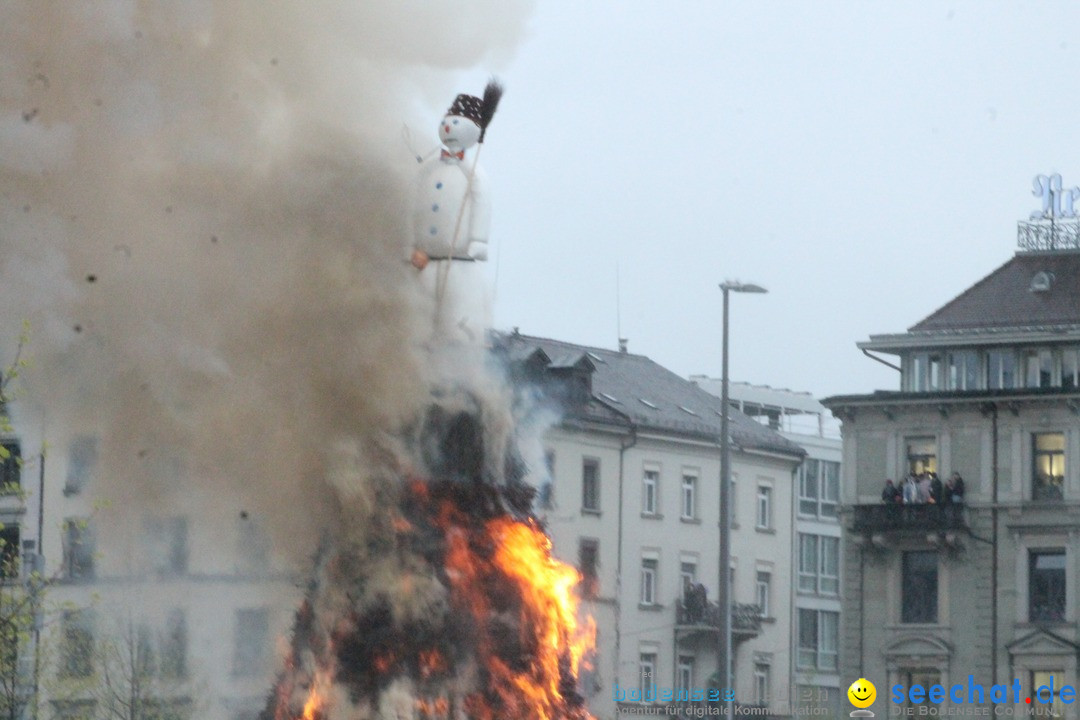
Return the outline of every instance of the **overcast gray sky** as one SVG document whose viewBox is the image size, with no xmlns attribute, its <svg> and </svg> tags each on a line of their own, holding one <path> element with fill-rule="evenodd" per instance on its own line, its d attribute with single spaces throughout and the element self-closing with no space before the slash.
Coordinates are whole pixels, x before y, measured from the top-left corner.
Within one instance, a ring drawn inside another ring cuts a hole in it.
<svg viewBox="0 0 1080 720">
<path fill-rule="evenodd" d="M 489 175 L 494 213 L 491 275 L 497 274 L 496 324 L 501 328 L 605 347 L 617 346 L 616 265 L 621 273 L 621 325 L 632 351 L 646 354 L 679 373 L 720 373 L 720 281 L 727 278 L 762 283 L 771 293 L 732 297 L 732 377 L 824 395 L 897 387 L 894 372 L 862 356 L 853 344 L 873 333 L 903 331 L 1010 258 L 1015 248 L 1016 222 L 1040 206 L 1030 190 L 1034 175 L 1060 171 L 1067 187 L 1080 183 L 1075 128 L 1080 115 L 1076 68 L 1080 57 L 1080 4 L 973 2 L 609 2 L 539 3 L 517 57 L 498 71 L 507 91 L 480 160 Z M 463 74 L 459 91 L 479 93 L 490 67 Z"/>
</svg>

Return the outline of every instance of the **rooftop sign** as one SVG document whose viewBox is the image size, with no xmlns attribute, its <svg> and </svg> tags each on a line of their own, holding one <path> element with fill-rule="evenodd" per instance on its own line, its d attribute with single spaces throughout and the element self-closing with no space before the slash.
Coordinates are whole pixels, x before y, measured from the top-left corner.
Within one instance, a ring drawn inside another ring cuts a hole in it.
<svg viewBox="0 0 1080 720">
<path fill-rule="evenodd" d="M 1077 218 L 1077 213 L 1073 206 L 1074 202 L 1080 198 L 1080 187 L 1076 186 L 1063 190 L 1061 175 L 1056 173 L 1051 175 L 1037 175 L 1033 182 L 1033 195 L 1041 200 L 1042 207 L 1040 211 L 1032 212 L 1030 216 L 1030 220 L 1050 220 L 1058 218 Z"/>
<path fill-rule="evenodd" d="M 1080 216 L 1074 206 L 1080 199 L 1080 185 L 1064 189 L 1060 173 L 1048 175 L 1037 175 L 1033 182 L 1033 195 L 1041 201 L 1041 209 L 1030 214 L 1028 221 L 1018 222 L 1018 246 L 1021 251 L 1080 250 Z"/>
</svg>

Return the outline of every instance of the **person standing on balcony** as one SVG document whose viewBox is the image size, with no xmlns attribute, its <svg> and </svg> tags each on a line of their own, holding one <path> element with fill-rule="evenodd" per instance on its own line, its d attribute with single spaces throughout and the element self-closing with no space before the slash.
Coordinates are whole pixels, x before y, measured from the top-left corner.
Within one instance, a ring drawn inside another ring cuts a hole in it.
<svg viewBox="0 0 1080 720">
<path fill-rule="evenodd" d="M 931 502 L 931 483 L 929 473 L 925 472 L 918 478 L 917 485 L 919 498 L 918 502 L 923 503 L 927 503 Z"/>
<path fill-rule="evenodd" d="M 909 474 L 904 480 L 902 490 L 902 499 L 904 504 L 916 504 L 920 502 L 919 497 L 919 489 L 913 474 Z"/>
<path fill-rule="evenodd" d="M 902 502 L 902 495 L 900 489 L 895 486 L 892 479 L 887 479 L 881 495 L 883 503 L 889 504 L 890 505 Z"/>
<path fill-rule="evenodd" d="M 948 497 L 949 501 L 955 504 L 962 504 L 964 497 L 964 481 L 958 472 L 953 472 L 948 481 L 946 492 Z"/>
<path fill-rule="evenodd" d="M 937 504 L 942 504 L 943 500 L 943 485 L 937 474 L 933 472 L 929 472 L 929 484 L 930 502 Z"/>
</svg>

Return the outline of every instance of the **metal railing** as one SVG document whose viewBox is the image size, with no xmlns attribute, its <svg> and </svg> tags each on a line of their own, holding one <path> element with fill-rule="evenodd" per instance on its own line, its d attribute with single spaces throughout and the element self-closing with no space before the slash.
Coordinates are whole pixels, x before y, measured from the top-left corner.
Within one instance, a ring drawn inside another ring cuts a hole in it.
<svg viewBox="0 0 1080 720">
<path fill-rule="evenodd" d="M 879 504 L 854 506 L 853 523 L 852 529 L 857 532 L 876 532 L 901 530 L 934 531 L 960 530 L 967 527 L 964 504 Z"/>
<path fill-rule="evenodd" d="M 1076 249 L 1080 248 L 1080 224 L 1074 219 L 1063 220 L 1058 218 L 1054 221 L 1042 220 L 1026 222 L 1022 221 L 1018 223 L 1017 234 L 1018 249 L 1026 251 L 1038 251 Z"/>
<path fill-rule="evenodd" d="M 687 603 L 681 599 L 676 605 L 677 619 L 677 625 L 690 626 L 700 626 L 712 628 L 719 628 L 721 617 L 720 609 L 717 603 L 708 602 L 704 604 Z M 760 609 L 756 604 L 740 603 L 732 603 L 731 623 L 733 634 L 756 635 L 761 632 L 761 618 Z"/>
</svg>

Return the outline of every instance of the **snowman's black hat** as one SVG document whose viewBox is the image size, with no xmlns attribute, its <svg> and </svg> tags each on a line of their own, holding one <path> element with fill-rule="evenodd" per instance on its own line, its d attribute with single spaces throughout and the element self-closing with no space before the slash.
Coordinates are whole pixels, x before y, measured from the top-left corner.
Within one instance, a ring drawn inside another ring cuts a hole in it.
<svg viewBox="0 0 1080 720">
<path fill-rule="evenodd" d="M 466 94 L 459 94 L 448 111 L 447 115 L 464 117 L 480 125 L 482 116 L 483 101 L 478 97 Z"/>
</svg>

